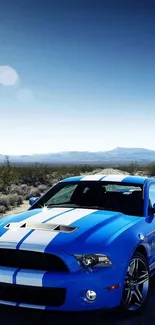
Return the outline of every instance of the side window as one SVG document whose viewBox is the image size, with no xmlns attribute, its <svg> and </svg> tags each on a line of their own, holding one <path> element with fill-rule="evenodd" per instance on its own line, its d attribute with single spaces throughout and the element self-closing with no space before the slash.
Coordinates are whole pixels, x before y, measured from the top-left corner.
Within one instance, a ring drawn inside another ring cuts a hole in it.
<svg viewBox="0 0 155 325">
<path fill-rule="evenodd" d="M 154 203 L 155 205 L 155 184 L 153 184 L 149 186 L 149 206 L 152 207 L 153 205 Z"/>
</svg>

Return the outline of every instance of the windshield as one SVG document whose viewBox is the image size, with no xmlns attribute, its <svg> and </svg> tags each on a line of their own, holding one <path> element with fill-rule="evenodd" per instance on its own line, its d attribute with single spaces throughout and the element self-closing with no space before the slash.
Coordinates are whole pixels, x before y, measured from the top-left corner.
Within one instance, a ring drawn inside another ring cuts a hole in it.
<svg viewBox="0 0 155 325">
<path fill-rule="evenodd" d="M 142 197 L 143 191 L 143 186 L 138 185 L 134 184 L 123 184 L 111 183 L 88 181 L 83 181 L 81 182 L 61 182 L 56 185 L 37 201 L 30 209 L 45 207 L 50 208 L 55 207 L 88 208 L 92 208 L 104 210 L 116 211 L 121 212 L 128 215 L 139 216 L 143 216 L 143 201 Z"/>
</svg>

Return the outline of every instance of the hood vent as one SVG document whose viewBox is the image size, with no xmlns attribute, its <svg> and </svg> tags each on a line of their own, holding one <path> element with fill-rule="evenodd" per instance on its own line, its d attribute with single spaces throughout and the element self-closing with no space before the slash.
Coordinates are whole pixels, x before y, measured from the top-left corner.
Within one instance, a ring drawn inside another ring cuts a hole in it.
<svg viewBox="0 0 155 325">
<path fill-rule="evenodd" d="M 9 223 L 3 228 L 12 229 L 29 228 L 29 229 L 34 230 L 41 230 L 52 231 L 56 231 L 64 233 L 70 233 L 78 229 L 77 227 L 73 227 L 64 225 L 51 224 L 37 223 L 27 223 L 15 222 L 13 223 Z"/>
</svg>

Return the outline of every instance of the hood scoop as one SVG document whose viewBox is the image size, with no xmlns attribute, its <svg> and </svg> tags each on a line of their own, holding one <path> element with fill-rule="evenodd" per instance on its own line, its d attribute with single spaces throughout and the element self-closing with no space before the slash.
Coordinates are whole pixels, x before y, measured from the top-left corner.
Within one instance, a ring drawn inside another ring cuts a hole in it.
<svg viewBox="0 0 155 325">
<path fill-rule="evenodd" d="M 32 230 L 39 230 L 52 231 L 56 231 L 64 233 L 70 233 L 78 229 L 77 227 L 73 227 L 64 225 L 51 224 L 35 223 L 28 223 L 14 222 L 12 223 L 8 223 L 4 228 L 15 230 L 22 228 L 28 228 Z"/>
</svg>

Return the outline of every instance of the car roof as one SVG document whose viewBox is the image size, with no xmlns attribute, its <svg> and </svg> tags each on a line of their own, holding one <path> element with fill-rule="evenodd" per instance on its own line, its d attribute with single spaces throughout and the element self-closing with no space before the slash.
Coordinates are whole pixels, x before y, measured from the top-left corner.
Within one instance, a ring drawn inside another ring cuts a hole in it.
<svg viewBox="0 0 155 325">
<path fill-rule="evenodd" d="M 151 181 L 155 181 L 155 179 L 141 176 L 133 176 L 124 174 L 116 175 L 115 174 L 111 175 L 107 175 L 97 174 L 93 175 L 88 174 L 90 175 L 77 176 L 69 177 L 62 180 L 64 182 L 70 182 L 87 181 L 91 181 L 110 182 L 124 183 L 133 184 L 138 184 L 142 185 L 144 184 L 146 180 Z"/>
</svg>

